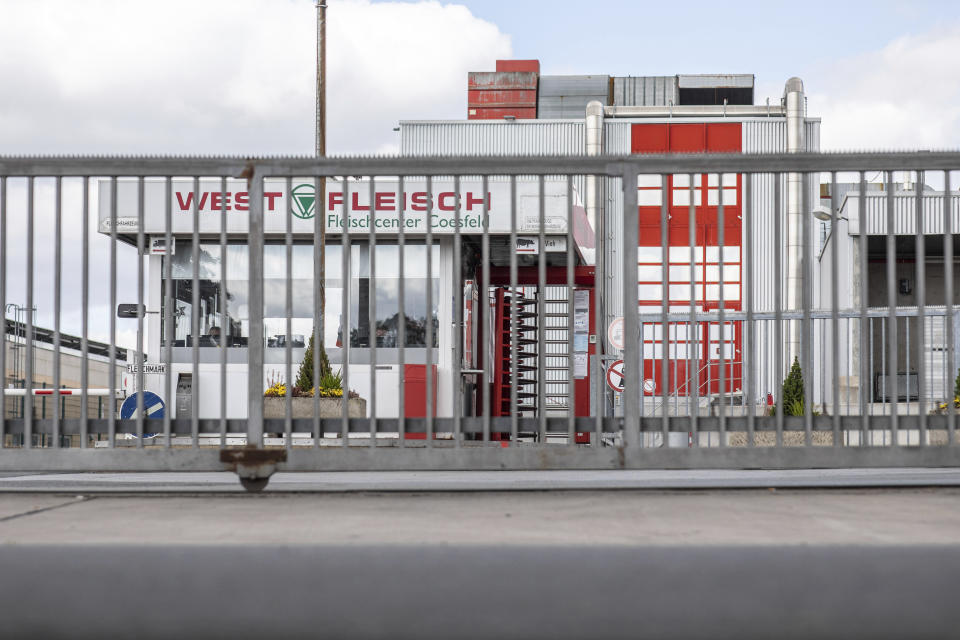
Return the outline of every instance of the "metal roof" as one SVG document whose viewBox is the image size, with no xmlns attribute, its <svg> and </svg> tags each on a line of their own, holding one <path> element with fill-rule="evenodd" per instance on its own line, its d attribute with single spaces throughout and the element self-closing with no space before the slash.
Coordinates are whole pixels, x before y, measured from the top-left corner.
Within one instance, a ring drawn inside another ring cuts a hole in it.
<svg viewBox="0 0 960 640">
<path fill-rule="evenodd" d="M 25 340 L 26 332 L 26 324 L 6 318 L 5 323 L 5 333 L 7 337 L 21 340 Z M 33 341 L 37 343 L 54 344 L 54 331 L 39 327 L 33 327 Z M 61 332 L 60 337 L 61 347 L 78 351 L 82 350 L 82 338 Z M 110 345 L 88 339 L 88 352 L 92 355 L 108 358 L 110 354 Z M 121 364 L 127 360 L 128 350 L 117 346 L 115 350 L 117 362 Z"/>
</svg>

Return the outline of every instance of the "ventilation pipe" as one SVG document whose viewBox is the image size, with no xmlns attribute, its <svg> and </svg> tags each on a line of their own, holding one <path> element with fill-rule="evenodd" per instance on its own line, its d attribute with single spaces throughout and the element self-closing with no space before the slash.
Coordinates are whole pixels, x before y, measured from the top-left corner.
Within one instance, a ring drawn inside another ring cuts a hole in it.
<svg viewBox="0 0 960 640">
<path fill-rule="evenodd" d="M 589 102 L 586 107 L 585 126 L 585 148 L 587 156 L 602 155 L 603 137 L 604 105 L 598 101 L 594 100 Z M 596 223 L 598 215 L 597 177 L 592 175 L 586 176 L 585 194 L 586 214 L 590 225 L 596 234 L 598 228 Z"/>
<path fill-rule="evenodd" d="M 787 236 L 787 262 L 786 266 L 787 280 L 786 284 L 787 296 L 785 307 L 790 310 L 801 310 L 803 301 L 803 249 L 802 245 L 803 233 L 803 225 L 807 223 L 802 209 L 803 203 L 803 182 L 801 173 L 789 173 L 787 177 L 787 218 L 786 222 Z M 801 78 L 793 77 L 786 82 L 784 94 L 787 134 L 787 153 L 797 153 L 805 150 L 805 108 L 805 101 L 803 84 Z M 789 334 L 787 366 L 800 354 L 800 333 L 798 323 L 791 322 Z"/>
</svg>

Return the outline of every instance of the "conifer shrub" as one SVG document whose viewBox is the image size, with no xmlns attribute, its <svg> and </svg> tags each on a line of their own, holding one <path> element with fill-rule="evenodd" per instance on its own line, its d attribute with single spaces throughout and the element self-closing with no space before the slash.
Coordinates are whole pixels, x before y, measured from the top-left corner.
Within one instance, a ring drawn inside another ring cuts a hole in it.
<svg viewBox="0 0 960 640">
<path fill-rule="evenodd" d="M 314 366 L 315 348 L 313 335 L 311 334 L 306 352 L 300 367 L 295 385 L 297 389 L 308 392 L 314 388 Z M 329 362 L 328 357 L 322 344 L 316 352 L 319 359 L 319 371 L 321 378 L 321 382 L 325 379 L 332 380 L 332 371 Z"/>
<path fill-rule="evenodd" d="M 780 399 L 783 407 L 783 414 L 786 416 L 803 416 L 805 412 L 805 400 L 803 376 L 799 361 L 796 356 L 788 374 L 783 383 Z M 775 415 L 776 411 L 775 406 L 770 414 Z"/>
</svg>

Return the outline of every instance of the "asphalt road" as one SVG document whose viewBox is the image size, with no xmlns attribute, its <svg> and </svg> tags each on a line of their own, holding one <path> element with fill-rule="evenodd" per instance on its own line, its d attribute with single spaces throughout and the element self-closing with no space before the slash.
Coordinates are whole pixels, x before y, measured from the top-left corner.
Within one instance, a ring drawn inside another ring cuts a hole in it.
<svg viewBox="0 0 960 640">
<path fill-rule="evenodd" d="M 598 548 L 587 545 L 528 550 L 491 545 L 480 547 L 407 548 L 314 546 L 240 548 L 124 546 L 48 547 L 0 547 L 0 601 L 5 602 L 3 625 L 6 637 L 79 638 L 131 637 L 142 638 L 481 638 L 837 638 L 950 638 L 960 629 L 956 576 L 960 574 L 960 547 Z"/>
<path fill-rule="evenodd" d="M 907 469 L 776 472 L 698 471 L 278 474 L 263 494 L 244 494 L 232 474 L 6 474 L 0 481 L 0 638 L 188 637 L 259 638 L 311 637 L 378 638 L 954 638 L 960 628 L 957 581 L 960 572 L 960 490 L 956 471 Z"/>
</svg>

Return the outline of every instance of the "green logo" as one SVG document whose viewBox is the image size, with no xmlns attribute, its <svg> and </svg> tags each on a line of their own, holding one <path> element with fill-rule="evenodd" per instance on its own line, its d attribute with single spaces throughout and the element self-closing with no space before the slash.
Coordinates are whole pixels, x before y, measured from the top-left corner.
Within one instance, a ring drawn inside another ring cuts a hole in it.
<svg viewBox="0 0 960 640">
<path fill-rule="evenodd" d="M 316 193 L 315 186 L 311 184 L 301 184 L 292 189 L 291 193 L 292 203 L 292 213 L 297 217 L 303 219 L 309 219 L 314 217 L 316 208 Z"/>
</svg>

